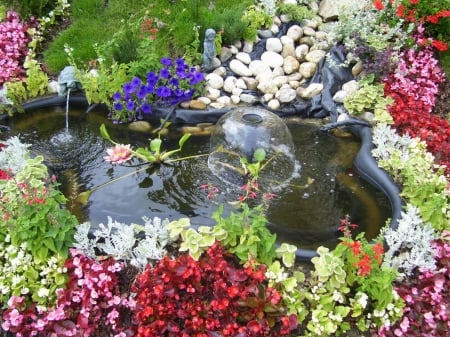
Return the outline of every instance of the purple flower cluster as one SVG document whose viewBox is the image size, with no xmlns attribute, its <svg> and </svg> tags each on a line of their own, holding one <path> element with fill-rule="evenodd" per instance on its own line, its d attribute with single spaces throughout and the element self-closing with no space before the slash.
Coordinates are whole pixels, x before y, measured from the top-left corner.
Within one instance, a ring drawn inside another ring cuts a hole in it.
<svg viewBox="0 0 450 337">
<path fill-rule="evenodd" d="M 118 91 L 113 96 L 113 119 L 120 121 L 142 119 L 144 114 L 148 114 L 152 112 L 152 105 L 157 104 L 169 106 L 173 106 L 184 101 L 190 100 L 201 87 L 205 79 L 204 74 L 195 68 L 187 65 L 183 59 L 178 59 L 174 61 L 169 58 L 162 58 L 160 62 L 164 66 L 157 72 L 151 71 L 146 74 L 146 83 L 137 77 L 123 85 L 123 92 Z"/>
</svg>

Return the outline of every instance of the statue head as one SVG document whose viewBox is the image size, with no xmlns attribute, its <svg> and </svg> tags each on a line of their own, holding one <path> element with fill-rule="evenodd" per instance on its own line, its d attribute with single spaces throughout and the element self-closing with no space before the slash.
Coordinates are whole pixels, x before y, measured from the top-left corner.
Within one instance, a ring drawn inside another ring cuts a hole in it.
<svg viewBox="0 0 450 337">
<path fill-rule="evenodd" d="M 210 28 L 208 28 L 205 33 L 205 38 L 208 40 L 214 40 L 216 33 L 214 29 Z"/>
</svg>

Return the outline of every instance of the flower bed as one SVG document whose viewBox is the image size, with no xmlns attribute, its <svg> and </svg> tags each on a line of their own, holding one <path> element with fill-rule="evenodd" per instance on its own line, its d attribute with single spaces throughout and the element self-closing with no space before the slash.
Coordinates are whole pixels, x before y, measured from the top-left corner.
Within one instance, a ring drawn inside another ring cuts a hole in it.
<svg viewBox="0 0 450 337">
<path fill-rule="evenodd" d="M 377 242 L 368 243 L 362 235 L 353 238 L 350 231 L 355 225 L 347 217 L 341 221 L 342 241 L 333 251 L 320 247 L 309 271 L 294 265 L 295 247 L 284 244 L 276 248 L 274 236 L 267 230 L 262 207 L 250 208 L 244 199 L 240 200 L 241 211 L 224 218 L 219 210 L 213 217 L 217 226 L 194 229 L 186 218 L 170 222 L 159 219 L 144 219 L 144 224 L 131 226 L 110 220 L 91 238 L 87 224 L 78 224 L 72 215 L 62 207 L 66 199 L 57 189 L 40 157 L 31 158 L 27 147 L 14 138 L 0 144 L 0 212 L 3 222 L 0 226 L 0 251 L 0 289 L 3 306 L 2 328 L 19 336 L 278 336 L 339 336 L 349 331 L 386 336 L 444 336 L 450 327 L 449 313 L 450 293 L 450 236 L 449 232 L 450 204 L 448 122 L 432 114 L 439 85 L 445 79 L 435 61 L 432 47 L 444 49 L 443 43 L 435 39 L 424 40 L 420 26 L 417 31 L 418 49 L 406 49 L 400 52 L 396 70 L 383 79 L 385 95 L 394 98 L 388 110 L 394 121 L 394 129 L 380 122 L 374 129 L 374 157 L 402 188 L 401 194 L 406 204 L 397 229 L 385 229 Z M 422 1 L 397 2 L 376 0 L 374 7 L 380 11 L 394 9 L 409 22 L 416 13 L 430 25 L 448 16 L 447 11 L 436 10 L 423 16 Z M 250 178 L 252 193 L 257 191 L 257 175 Z"/>
</svg>

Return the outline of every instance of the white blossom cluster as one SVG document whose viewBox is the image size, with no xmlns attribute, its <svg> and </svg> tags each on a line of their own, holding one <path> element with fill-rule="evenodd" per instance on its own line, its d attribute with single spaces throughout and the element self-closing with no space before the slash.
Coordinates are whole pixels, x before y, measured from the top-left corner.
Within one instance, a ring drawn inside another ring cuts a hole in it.
<svg viewBox="0 0 450 337">
<path fill-rule="evenodd" d="M 16 174 L 22 170 L 25 164 L 27 159 L 29 159 L 29 150 L 30 144 L 23 144 L 17 136 L 14 136 L 1 143 L 5 145 L 0 151 L 0 168 L 4 170 L 11 170 L 12 174 Z"/>
<path fill-rule="evenodd" d="M 434 251 L 430 242 L 437 239 L 437 235 L 431 224 L 424 224 L 417 208 L 409 204 L 406 207 L 406 212 L 401 212 L 401 217 L 398 222 L 398 228 L 395 230 L 388 228 L 383 229 L 381 234 L 383 235 L 385 241 L 388 246 L 383 263 L 399 271 L 399 280 L 411 275 L 416 268 L 425 268 L 433 271 L 436 267 L 434 257 Z"/>
<path fill-rule="evenodd" d="M 51 257 L 46 262 L 38 263 L 28 251 L 26 241 L 18 247 L 12 244 L 9 235 L 6 235 L 4 242 L 0 242 L 0 298 L 5 303 L 12 295 L 19 296 L 29 296 L 38 302 L 38 304 L 45 307 L 55 299 L 55 288 L 50 291 L 49 285 L 63 286 L 65 280 L 63 276 L 66 271 L 63 258 Z"/>
<path fill-rule="evenodd" d="M 153 221 L 147 217 L 143 217 L 145 224 L 141 225 L 133 224 L 130 225 L 114 221 L 109 217 L 106 226 L 102 223 L 97 226 L 100 228 L 90 233 L 91 225 L 88 221 L 78 226 L 74 237 L 75 241 L 74 246 L 88 256 L 94 259 L 98 254 L 111 256 L 118 260 L 127 262 L 142 269 L 148 264 L 150 260 L 160 260 L 166 253 L 165 247 L 169 242 L 169 233 L 166 227 L 169 222 L 168 218 L 162 221 L 159 217 L 154 217 Z"/>
</svg>

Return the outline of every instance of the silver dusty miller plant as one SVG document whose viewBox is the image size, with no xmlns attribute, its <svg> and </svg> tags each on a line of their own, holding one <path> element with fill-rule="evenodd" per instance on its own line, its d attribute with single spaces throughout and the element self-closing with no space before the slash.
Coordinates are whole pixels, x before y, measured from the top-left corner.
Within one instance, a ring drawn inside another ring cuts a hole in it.
<svg viewBox="0 0 450 337">
<path fill-rule="evenodd" d="M 1 143 L 5 145 L 0 151 L 0 167 L 6 170 L 10 170 L 14 175 L 22 170 L 26 162 L 30 157 L 29 149 L 31 145 L 22 143 L 18 137 L 14 136 Z"/>
<path fill-rule="evenodd" d="M 142 269 L 148 264 L 150 260 L 160 260 L 166 253 L 165 247 L 169 242 L 169 233 L 166 228 L 169 222 L 168 218 L 162 221 L 159 217 L 154 217 L 152 221 L 149 217 L 143 217 L 144 225 L 132 224 L 130 225 L 114 221 L 109 217 L 106 226 L 102 223 L 98 225 L 98 229 L 91 234 L 91 224 L 86 222 L 79 225 L 74 236 L 75 241 L 74 246 L 87 256 L 95 258 L 99 255 L 107 255 L 135 266 Z"/>
<path fill-rule="evenodd" d="M 406 207 L 406 212 L 401 212 L 401 217 L 398 222 L 398 228 L 395 230 L 388 228 L 383 229 L 381 234 L 383 236 L 388 248 L 385 253 L 384 264 L 399 271 L 398 277 L 400 280 L 411 275 L 416 268 L 425 268 L 429 270 L 436 269 L 433 249 L 430 242 L 437 238 L 437 234 L 430 224 L 424 224 L 417 208 L 409 204 Z"/>
</svg>

